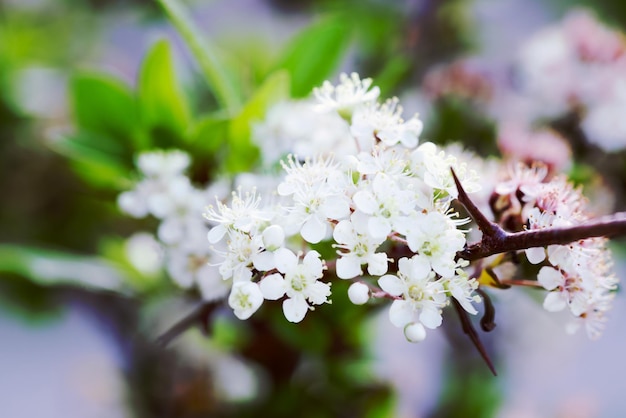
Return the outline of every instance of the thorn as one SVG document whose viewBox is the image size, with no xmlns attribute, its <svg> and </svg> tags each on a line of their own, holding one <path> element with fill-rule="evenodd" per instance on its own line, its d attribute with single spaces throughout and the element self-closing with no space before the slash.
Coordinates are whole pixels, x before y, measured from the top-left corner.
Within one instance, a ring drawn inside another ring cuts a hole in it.
<svg viewBox="0 0 626 418">
<path fill-rule="evenodd" d="M 502 235 L 504 232 L 498 225 L 488 220 L 468 196 L 464 189 L 453 168 L 450 168 L 458 193 L 458 201 L 465 207 L 469 214 L 476 223 L 481 231 L 487 236 L 493 237 Z"/>
<path fill-rule="evenodd" d="M 493 364 L 484 346 L 481 341 L 479 336 L 472 324 L 467 312 L 465 311 L 456 299 L 452 298 L 453 304 L 462 324 L 462 328 L 465 334 L 469 336 L 470 339 L 474 345 L 485 362 L 487 366 L 494 376 L 497 376 L 497 373 Z"/>
<path fill-rule="evenodd" d="M 483 298 L 485 309 L 483 316 L 480 321 L 481 329 L 485 332 L 491 332 L 496 327 L 495 318 L 495 308 L 492 301 L 489 296 L 485 291 L 480 288 L 476 288 L 476 292 Z"/>
</svg>

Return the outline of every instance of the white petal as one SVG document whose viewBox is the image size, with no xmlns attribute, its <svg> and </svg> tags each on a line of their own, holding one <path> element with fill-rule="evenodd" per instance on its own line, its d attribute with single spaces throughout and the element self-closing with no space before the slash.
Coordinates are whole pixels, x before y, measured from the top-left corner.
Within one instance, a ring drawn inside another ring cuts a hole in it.
<svg viewBox="0 0 626 418">
<path fill-rule="evenodd" d="M 403 294 L 406 286 L 402 280 L 397 277 L 393 275 L 385 275 L 378 279 L 378 283 L 381 289 L 393 296 L 399 296 Z"/>
<path fill-rule="evenodd" d="M 546 257 L 545 248 L 543 247 L 532 247 L 534 248 L 529 248 L 525 250 L 526 256 L 528 260 L 531 264 L 538 264 L 544 261 Z"/>
<path fill-rule="evenodd" d="M 224 226 L 220 224 L 214 227 L 208 232 L 207 237 L 209 242 L 214 244 L 215 243 L 219 242 L 224 236 L 227 230 Z"/>
<path fill-rule="evenodd" d="M 338 277 L 342 279 L 349 279 L 353 278 L 362 274 L 361 266 L 360 265 L 360 261 L 358 257 L 348 255 L 337 259 L 336 264 L 336 272 Z"/>
<path fill-rule="evenodd" d="M 276 266 L 275 259 L 275 255 L 270 250 L 255 254 L 252 258 L 252 261 L 255 268 L 260 271 L 268 271 L 274 269 Z"/>
<path fill-rule="evenodd" d="M 368 191 L 361 190 L 353 195 L 353 200 L 358 209 L 363 212 L 367 214 L 372 214 L 377 210 L 378 204 L 375 199 L 373 195 Z"/>
<path fill-rule="evenodd" d="M 259 286 L 264 298 L 270 300 L 277 300 L 284 296 L 285 292 L 285 282 L 283 278 L 280 274 L 276 273 L 266 277 L 260 282 Z"/>
<path fill-rule="evenodd" d="M 328 297 L 331 293 L 329 284 L 318 281 L 316 281 L 308 287 L 306 294 L 309 300 L 312 304 L 319 305 L 324 303 L 328 301 Z"/>
<path fill-rule="evenodd" d="M 347 220 L 341 220 L 335 227 L 333 232 L 333 236 L 334 240 L 338 243 L 345 244 L 351 247 L 355 245 L 357 240 L 355 231 L 351 222 Z"/>
<path fill-rule="evenodd" d="M 263 244 L 265 248 L 271 251 L 274 251 L 282 246 L 285 238 L 285 234 L 283 228 L 278 225 L 271 225 L 264 230 L 262 234 L 263 240 Z"/>
<path fill-rule="evenodd" d="M 567 306 L 567 302 L 564 296 L 564 292 L 560 292 L 551 292 L 547 294 L 543 304 L 544 309 L 551 312 L 555 312 L 563 310 Z"/>
<path fill-rule="evenodd" d="M 276 267 L 281 273 L 286 273 L 296 268 L 298 261 L 296 255 L 291 251 L 285 248 L 280 248 L 274 252 L 275 261 Z"/>
<path fill-rule="evenodd" d="M 327 231 L 327 226 L 326 222 L 322 222 L 317 216 L 311 215 L 313 216 L 309 216 L 302 226 L 300 233 L 305 240 L 310 243 L 317 243 L 324 239 L 326 235 Z"/>
<path fill-rule="evenodd" d="M 374 238 L 380 238 L 387 237 L 391 232 L 391 225 L 388 219 L 374 216 L 369 218 L 368 225 L 368 230 Z"/>
<path fill-rule="evenodd" d="M 548 290 L 552 290 L 563 284 L 564 278 L 561 273 L 552 267 L 545 266 L 540 269 L 537 277 L 538 281 L 544 288 Z"/>
<path fill-rule="evenodd" d="M 339 197 L 330 197 L 324 201 L 320 208 L 321 213 L 328 218 L 337 220 L 345 218 L 350 215 L 350 206 L 348 202 L 343 198 Z"/>
<path fill-rule="evenodd" d="M 389 313 L 390 322 L 395 326 L 401 328 L 415 320 L 415 312 L 412 307 L 410 303 L 404 300 L 394 300 L 390 308 Z"/>
<path fill-rule="evenodd" d="M 291 322 L 296 323 L 301 322 L 309 308 L 309 307 L 303 296 L 297 295 L 293 297 L 285 300 L 282 305 L 284 314 L 287 320 Z"/>
<path fill-rule="evenodd" d="M 167 218 L 159 225 L 157 233 L 158 238 L 163 242 L 170 245 L 176 244 L 182 240 L 184 235 L 184 227 L 182 222 L 180 218 L 174 217 L 170 217 L 172 218 Z"/>
<path fill-rule="evenodd" d="M 367 260 L 368 264 L 367 269 L 370 275 L 380 276 L 386 274 L 388 269 L 388 261 L 386 253 L 376 253 L 369 256 Z"/>
<path fill-rule="evenodd" d="M 442 322 L 442 317 L 439 309 L 429 306 L 425 306 L 419 316 L 419 319 L 422 324 L 428 328 L 434 329 L 440 326 Z"/>
</svg>

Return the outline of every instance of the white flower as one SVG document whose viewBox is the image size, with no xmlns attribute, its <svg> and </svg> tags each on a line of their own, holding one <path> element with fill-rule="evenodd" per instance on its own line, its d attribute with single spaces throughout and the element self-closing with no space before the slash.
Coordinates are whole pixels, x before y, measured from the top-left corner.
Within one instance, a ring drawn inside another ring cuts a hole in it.
<svg viewBox="0 0 626 418">
<path fill-rule="evenodd" d="M 363 183 L 359 191 L 354 194 L 353 199 L 357 209 L 363 213 L 369 216 L 367 223 L 368 232 L 375 238 L 386 238 L 392 231 L 392 229 L 397 229 L 414 207 L 413 192 L 401 189 L 393 179 L 384 173 L 378 173 L 371 183 Z"/>
<path fill-rule="evenodd" d="M 367 228 L 359 228 L 359 226 L 364 227 L 363 223 L 354 224 L 347 220 L 342 220 L 335 227 L 333 234 L 333 238 L 338 244 L 336 247 L 346 251 L 337 253 L 342 256 L 336 260 L 336 272 L 338 277 L 344 279 L 349 279 L 362 274 L 361 265 L 368 264 L 368 274 L 380 276 L 387 272 L 388 265 L 387 254 L 374 252 L 385 239 L 384 237 L 378 238 L 372 236 L 368 233 Z"/>
<path fill-rule="evenodd" d="M 465 271 L 457 268 L 457 274 L 453 277 L 448 279 L 444 279 L 444 287 L 449 291 L 451 296 L 455 298 L 463 308 L 464 310 L 473 315 L 478 313 L 472 303 L 473 302 L 477 303 L 481 301 L 481 297 L 472 293 L 478 288 L 478 282 L 474 279 L 470 279 Z"/>
<path fill-rule="evenodd" d="M 354 112 L 352 119 L 351 132 L 358 142 L 360 150 L 365 151 L 370 151 L 379 140 L 388 148 L 400 143 L 407 148 L 413 148 L 417 146 L 419 137 L 423 128 L 423 124 L 420 119 L 416 115 L 406 122 L 401 117 L 402 111 L 402 107 L 398 105 L 398 99 L 394 98 L 386 101 L 383 105 L 377 104 L 357 108 Z"/>
<path fill-rule="evenodd" d="M 229 306 L 234 310 L 234 313 L 239 319 L 244 320 L 249 318 L 262 304 L 264 299 L 258 284 L 253 282 L 238 282 L 233 284 L 232 290 L 228 299 Z"/>
<path fill-rule="evenodd" d="M 233 231 L 228 234 L 227 247 L 226 251 L 222 253 L 224 259 L 222 263 L 219 263 L 219 272 L 225 280 L 232 278 L 235 282 L 240 281 L 249 281 L 252 276 L 252 267 L 259 267 L 259 270 L 267 270 L 274 267 L 271 265 L 267 265 L 266 252 L 263 251 L 262 236 L 258 235 L 251 236 L 241 232 Z"/>
<path fill-rule="evenodd" d="M 354 109 L 360 106 L 375 102 L 380 94 L 379 88 L 375 86 L 370 90 L 372 80 L 368 78 L 361 80 L 357 73 L 351 73 L 349 78 L 344 72 L 340 76 L 340 84 L 335 87 L 329 81 L 325 81 L 322 86 L 318 88 L 314 88 L 313 92 L 319 103 L 318 109 L 324 111 L 336 111 L 345 119 L 349 120 Z"/>
<path fill-rule="evenodd" d="M 148 177 L 171 177 L 180 175 L 187 169 L 190 163 L 189 155 L 182 151 L 178 150 L 174 150 L 170 151 L 161 151 L 142 153 L 137 160 L 137 165 L 142 173 Z"/>
<path fill-rule="evenodd" d="M 447 299 L 443 285 L 440 281 L 434 281 L 429 262 L 425 256 L 415 255 L 411 259 L 401 258 L 398 263 L 399 269 L 397 276 L 391 275 L 382 276 L 378 281 L 380 288 L 392 296 L 403 297 L 395 300 L 392 304 L 389 313 L 390 321 L 397 327 L 403 328 L 407 325 L 419 321 L 426 327 L 432 329 L 439 327 L 442 321 L 441 310 L 447 303 Z"/>
<path fill-rule="evenodd" d="M 302 158 L 312 158 L 319 155 L 328 155 L 333 154 L 338 156 L 356 153 L 356 147 L 347 123 L 335 112 L 315 112 L 313 100 L 278 102 L 268 110 L 264 121 L 253 125 L 252 130 L 252 139 L 260 148 L 263 161 L 266 166 L 271 166 L 289 154 L 294 154 Z"/>
<path fill-rule="evenodd" d="M 328 219 L 339 220 L 347 217 L 350 213 L 350 206 L 349 199 L 345 194 L 346 177 L 330 159 L 307 160 L 303 165 L 292 156 L 288 157 L 287 163 L 283 163 L 283 167 L 287 173 L 285 180 L 277 187 L 278 194 L 282 196 L 291 196 L 294 205 L 288 208 L 289 218 L 285 223 L 299 227 L 300 234 L 307 242 L 318 243 L 329 235 L 330 227 Z"/>
<path fill-rule="evenodd" d="M 435 211 L 425 213 L 420 212 L 411 217 L 408 230 L 405 232 L 408 245 L 411 251 L 421 254 L 428 260 L 434 271 L 444 277 L 450 277 L 454 275 L 456 267 L 455 254 L 464 248 L 466 241 L 465 237 L 462 231 L 458 230 L 453 222 L 445 215 Z"/>
<path fill-rule="evenodd" d="M 237 192 L 232 192 L 232 200 L 230 206 L 223 203 L 216 199 L 217 209 L 212 206 L 207 206 L 204 216 L 207 220 L 218 224 L 209 231 L 208 236 L 209 242 L 215 243 L 221 240 L 228 231 L 239 231 L 247 233 L 256 232 L 256 228 L 268 220 L 266 215 L 259 208 L 261 197 L 257 194 L 255 189 L 244 194 L 240 188 Z"/>
<path fill-rule="evenodd" d="M 317 305 L 327 302 L 331 293 L 329 284 L 318 281 L 323 275 L 324 266 L 317 251 L 309 251 L 303 259 L 302 263 L 298 263 L 298 257 L 288 249 L 283 248 L 276 251 L 277 269 L 284 277 L 277 273 L 265 277 L 259 285 L 265 299 L 276 300 L 286 295 L 287 299 L 283 300 L 283 311 L 287 320 L 296 323 L 302 321 L 308 310 L 312 309 L 309 304 Z"/>
</svg>

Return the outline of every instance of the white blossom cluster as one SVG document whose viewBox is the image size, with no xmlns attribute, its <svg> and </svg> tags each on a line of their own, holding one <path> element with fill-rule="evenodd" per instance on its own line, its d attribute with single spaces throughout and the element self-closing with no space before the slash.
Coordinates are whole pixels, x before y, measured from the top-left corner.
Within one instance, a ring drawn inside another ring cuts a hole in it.
<svg viewBox="0 0 626 418">
<path fill-rule="evenodd" d="M 442 322 L 441 310 L 454 298 L 471 314 L 478 313 L 472 304 L 481 300 L 474 292 L 478 284 L 462 269 L 467 263 L 455 256 L 466 245 L 465 232 L 457 228 L 464 223 L 450 207 L 450 201 L 458 194 L 449 168 L 454 168 L 468 192 L 479 190 L 477 173 L 428 142 L 418 145 L 423 124 L 416 115 L 405 122 L 397 98 L 378 104 L 378 89 L 371 86 L 371 80 L 343 74 L 339 86 L 327 83 L 313 91 L 319 103 L 309 111 L 341 116 L 343 138 L 332 140 L 335 150 L 353 149 L 353 153 L 340 155 L 330 153 L 326 141 L 316 145 L 317 131 L 299 132 L 298 140 L 308 142 L 307 156 L 291 154 L 281 161 L 283 170 L 274 194 L 262 194 L 255 190 L 234 192 L 229 203 L 218 202 L 206 210 L 205 217 L 214 225 L 208 236 L 221 258 L 219 272 L 223 280 L 232 284 L 228 302 L 239 319 L 247 319 L 267 300 L 281 300 L 285 317 L 292 322 L 300 322 L 315 306 L 330 302 L 331 284 L 321 280 L 331 276 L 354 281 L 348 293 L 354 303 L 363 304 L 372 296 L 391 298 L 390 321 L 403 329 L 408 340 L 419 341 L 426 336 L 425 328 L 436 329 Z M 336 258 L 325 260 L 308 245 L 321 242 L 332 243 L 337 250 Z M 411 251 L 395 261 L 390 255 L 394 248 L 407 248 Z M 272 132 L 284 132 L 274 113 L 270 110 Z M 280 118 L 285 124 L 296 126 L 299 121 Z M 270 132 L 267 122 L 255 132 Z M 285 116 L 294 114 L 292 108 Z"/>
<path fill-rule="evenodd" d="M 207 200 L 207 191 L 195 187 L 184 173 L 190 164 L 190 156 L 180 150 L 143 153 L 137 158 L 137 164 L 141 177 L 133 189 L 119 195 L 118 204 L 122 211 L 136 218 L 143 218 L 150 215 L 160 220 L 157 232 L 157 237 L 163 251 L 165 265 L 170 276 L 180 287 L 187 288 L 197 285 L 205 299 L 210 300 L 223 297 L 229 289 L 217 276 L 216 268 L 209 263 L 213 256 L 210 247 L 206 241 L 207 228 L 201 214 Z"/>
<path fill-rule="evenodd" d="M 537 277 L 539 284 L 549 291 L 543 303 L 545 309 L 552 312 L 561 311 L 567 307 L 576 320 L 566 328 L 573 333 L 580 325 L 584 326 L 590 338 L 598 338 L 606 322 L 605 312 L 610 309 L 617 285 L 617 279 L 612 271 L 612 259 L 604 238 L 591 238 L 564 245 L 552 245 L 547 247 L 531 248 L 525 250 L 528 261 L 533 264 L 542 264 Z M 508 194 L 517 209 L 530 230 L 542 229 L 552 227 L 567 227 L 576 225 L 589 219 L 585 210 L 586 202 L 579 189 L 574 188 L 564 177 L 559 176 L 546 181 L 546 170 L 541 167 L 529 168 L 518 166 L 513 177 L 496 188 L 497 193 Z"/>
<path fill-rule="evenodd" d="M 626 148 L 626 122 L 622 116 L 626 107 L 626 39 L 622 33 L 605 27 L 588 12 L 580 10 L 568 14 L 562 22 L 540 31 L 530 38 L 521 49 L 516 68 L 519 78 L 522 93 L 530 99 L 529 106 L 538 111 L 537 117 L 555 117 L 580 108 L 584 109 L 581 115 L 581 126 L 589 141 L 596 144 L 607 152 L 617 151 Z"/>
<path fill-rule="evenodd" d="M 467 193 L 473 193 L 480 208 L 511 231 L 575 225 L 588 219 L 582 195 L 561 177 L 549 179 L 546 166 L 515 166 L 506 181 L 497 181 L 496 166 L 455 146 L 442 149 L 429 142 L 419 141 L 423 125 L 417 114 L 405 121 L 397 98 L 380 103 L 377 88 L 355 74 L 342 76 L 338 87 L 327 82 L 313 93 L 318 100 L 278 104 L 267 112 L 267 119 L 252 129 L 260 144 L 266 134 L 272 146 L 263 149 L 262 174 L 246 173 L 232 179 L 233 193 L 219 189 L 226 184 L 217 181 L 208 190 L 194 186 L 186 174 L 191 158 L 181 151 L 157 151 L 140 154 L 137 163 L 141 176 L 133 189 L 119 195 L 118 204 L 123 211 L 139 219 L 150 215 L 160 221 L 157 234 L 167 269 L 173 280 L 183 288 L 198 286 L 205 300 L 226 298 L 236 317 L 243 320 L 250 318 L 266 301 L 281 301 L 285 319 L 295 323 L 301 322 L 309 311 L 331 301 L 331 280 L 351 280 L 347 296 L 355 304 L 365 304 L 372 298 L 392 299 L 388 317 L 393 325 L 402 329 L 408 341 L 422 341 L 427 331 L 442 325 L 442 309 L 453 302 L 470 314 L 476 314 L 478 281 L 466 273 L 468 262 L 457 257 L 467 244 L 466 231 L 460 228 L 470 220 L 461 219 L 450 204 L 459 193 L 451 173 L 452 167 Z M 568 245 L 526 249 L 528 262 L 541 264 L 537 282 L 549 292 L 543 306 L 552 312 L 569 308 L 578 324 L 583 323 L 592 338 L 600 334 L 617 282 L 611 271 L 611 259 L 603 239 L 587 239 Z M 480 191 L 477 169 L 489 175 L 482 183 L 495 193 L 490 197 Z M 321 257 L 331 249 L 332 257 Z"/>
</svg>

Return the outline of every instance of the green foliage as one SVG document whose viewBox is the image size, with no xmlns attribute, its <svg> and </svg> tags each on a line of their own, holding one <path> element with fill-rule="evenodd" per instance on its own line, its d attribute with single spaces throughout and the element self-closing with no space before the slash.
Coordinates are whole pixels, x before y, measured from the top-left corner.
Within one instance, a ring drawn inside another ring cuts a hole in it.
<svg viewBox="0 0 626 418">
<path fill-rule="evenodd" d="M 159 40 L 150 50 L 144 60 L 139 77 L 138 94 L 138 102 L 143 125 L 148 132 L 164 131 L 171 136 L 178 137 L 178 141 L 172 141 L 173 147 L 183 139 L 191 121 L 190 109 L 187 100 L 177 82 L 174 70 L 170 45 L 166 40 Z"/>
<path fill-rule="evenodd" d="M 9 273 L 28 278 L 34 283 L 44 286 L 68 284 L 99 290 L 111 290 L 122 291 L 124 287 L 120 273 L 114 266 L 100 258 L 72 255 L 61 252 L 7 244 L 2 244 L 0 248 L 0 272 Z"/>
<path fill-rule="evenodd" d="M 293 97 L 304 97 L 311 93 L 312 88 L 319 85 L 333 73 L 342 59 L 351 37 L 351 29 L 341 17 L 337 16 L 324 19 L 305 29 L 295 37 L 286 48 L 281 58 L 279 58 L 276 67 L 285 69 L 291 74 L 291 93 Z"/>
<path fill-rule="evenodd" d="M 236 82 L 231 75 L 232 73 L 224 64 L 220 57 L 220 53 L 201 35 L 185 8 L 179 0 L 159 0 L 166 13 L 184 40 L 199 64 L 205 79 L 208 85 L 223 108 L 232 114 L 240 107 L 241 103 L 239 88 Z"/>
<path fill-rule="evenodd" d="M 275 103 L 288 98 L 289 75 L 284 71 L 277 71 L 266 78 L 265 82 L 261 85 L 236 117 L 232 119 L 229 128 L 228 155 L 227 153 L 225 166 L 228 171 L 232 173 L 244 171 L 251 169 L 258 158 L 258 149 L 251 142 L 251 127 L 254 122 L 262 120 L 266 112 L 271 105 Z"/>
</svg>

